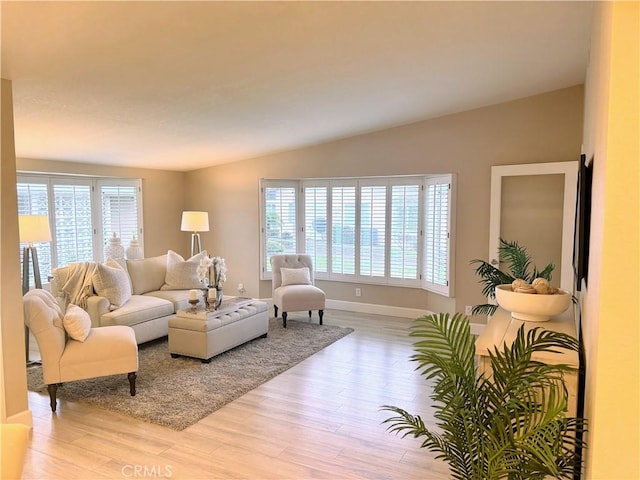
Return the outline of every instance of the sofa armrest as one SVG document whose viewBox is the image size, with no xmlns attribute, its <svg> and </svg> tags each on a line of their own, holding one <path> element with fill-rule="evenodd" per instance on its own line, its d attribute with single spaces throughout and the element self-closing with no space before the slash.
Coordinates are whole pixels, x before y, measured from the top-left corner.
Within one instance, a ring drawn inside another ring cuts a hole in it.
<svg viewBox="0 0 640 480">
<path fill-rule="evenodd" d="M 100 320 L 102 315 L 109 312 L 111 305 L 108 299 L 105 297 L 94 295 L 87 298 L 87 311 L 91 318 L 92 327 L 101 327 Z"/>
</svg>

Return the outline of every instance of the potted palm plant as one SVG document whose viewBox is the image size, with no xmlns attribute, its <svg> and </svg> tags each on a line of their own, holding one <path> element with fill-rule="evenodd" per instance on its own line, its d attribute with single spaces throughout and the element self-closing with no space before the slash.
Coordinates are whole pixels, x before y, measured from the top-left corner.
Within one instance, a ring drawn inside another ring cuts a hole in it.
<svg viewBox="0 0 640 480">
<path fill-rule="evenodd" d="M 551 282 L 552 273 L 555 268 L 555 264 L 549 263 L 541 271 L 534 265 L 531 257 L 525 248 L 519 245 L 516 241 L 511 242 L 499 239 L 499 259 L 507 264 L 508 272 L 504 272 L 484 260 L 475 259 L 470 262 L 477 265 L 475 272 L 480 278 L 480 282 L 483 286 L 482 294 L 491 299 L 495 299 L 495 290 L 498 285 L 510 284 L 517 279 L 521 279 L 531 284 L 536 278 L 543 278 Z M 487 303 L 488 304 L 477 305 L 472 308 L 472 315 L 493 315 L 498 305 Z"/>
<path fill-rule="evenodd" d="M 384 422 L 390 432 L 423 439 L 422 447 L 434 452 L 448 463 L 453 478 L 463 480 L 490 480 L 506 478 L 510 480 L 541 479 L 548 475 L 557 478 L 571 478 L 580 461 L 577 451 L 584 445 L 578 432 L 585 430 L 582 419 L 566 417 L 568 397 L 562 375 L 573 368 L 566 365 L 547 365 L 533 360 L 536 353 L 554 352 L 560 349 L 578 350 L 578 342 L 569 335 L 535 328 L 527 332 L 521 327 L 513 344 L 490 352 L 492 375 L 477 374 L 475 363 L 475 338 L 471 335 L 468 317 L 458 314 L 435 314 L 416 319 L 409 335 L 418 339 L 414 344 L 415 354 L 411 357 L 424 377 L 434 383 L 432 398 L 438 428 L 428 428 L 420 416 L 411 414 L 397 406 L 385 405 L 380 408 L 395 414 Z"/>
</svg>

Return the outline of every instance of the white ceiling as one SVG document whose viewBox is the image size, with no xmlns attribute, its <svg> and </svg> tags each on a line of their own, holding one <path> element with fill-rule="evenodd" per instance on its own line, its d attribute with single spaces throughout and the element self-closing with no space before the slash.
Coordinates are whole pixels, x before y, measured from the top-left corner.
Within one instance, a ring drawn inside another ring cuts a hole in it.
<svg viewBox="0 0 640 480">
<path fill-rule="evenodd" d="M 381 129 L 584 83 L 589 45 L 591 4 L 579 2 L 202 2 L 2 2 L 2 77 L 13 80 L 16 151 L 18 158 L 34 158 L 177 170 L 190 170 Z"/>
</svg>

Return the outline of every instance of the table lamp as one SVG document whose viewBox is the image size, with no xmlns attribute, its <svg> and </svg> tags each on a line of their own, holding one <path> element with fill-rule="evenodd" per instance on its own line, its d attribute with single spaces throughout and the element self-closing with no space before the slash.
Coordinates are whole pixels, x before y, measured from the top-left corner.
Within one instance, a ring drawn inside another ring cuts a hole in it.
<svg viewBox="0 0 640 480">
<path fill-rule="evenodd" d="M 209 232 L 209 221 L 208 212 L 194 211 L 184 211 L 182 214 L 181 231 L 192 231 L 191 250 L 191 256 L 193 256 L 201 251 L 201 244 L 199 232 Z"/>
</svg>

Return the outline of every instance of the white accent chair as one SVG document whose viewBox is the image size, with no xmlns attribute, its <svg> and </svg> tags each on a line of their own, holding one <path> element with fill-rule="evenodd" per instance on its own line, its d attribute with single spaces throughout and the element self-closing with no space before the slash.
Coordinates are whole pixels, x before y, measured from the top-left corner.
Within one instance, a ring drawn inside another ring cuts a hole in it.
<svg viewBox="0 0 640 480">
<path fill-rule="evenodd" d="M 290 254 L 288 255 L 273 255 L 270 259 L 272 270 L 272 295 L 275 317 L 278 318 L 278 309 L 282 310 L 283 328 L 287 327 L 287 313 L 293 311 L 302 311 L 307 310 L 311 319 L 313 310 L 318 310 L 319 324 L 322 325 L 326 298 L 325 293 L 314 285 L 314 273 L 311 255 L 301 254 Z M 282 269 L 287 269 L 284 273 Z"/>
<path fill-rule="evenodd" d="M 135 396 L 135 383 L 138 366 L 138 350 L 134 330 L 127 326 L 109 326 L 90 329 L 88 337 L 82 342 L 72 339 L 66 334 L 63 324 L 64 314 L 53 296 L 48 291 L 37 289 L 28 292 L 23 296 L 24 319 L 26 325 L 36 338 L 42 360 L 43 381 L 47 385 L 52 412 L 56 411 L 56 397 L 57 389 L 63 382 L 127 373 L 131 396 Z"/>
</svg>

